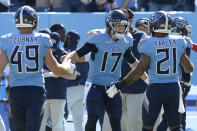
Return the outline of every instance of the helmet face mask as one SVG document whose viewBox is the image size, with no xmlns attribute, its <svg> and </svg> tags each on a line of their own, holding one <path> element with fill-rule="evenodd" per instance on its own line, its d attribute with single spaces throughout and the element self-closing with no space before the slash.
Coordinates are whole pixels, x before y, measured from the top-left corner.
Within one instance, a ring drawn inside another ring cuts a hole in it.
<svg viewBox="0 0 197 131">
<path fill-rule="evenodd" d="M 160 33 L 170 33 L 171 31 L 171 19 L 168 14 L 164 11 L 158 11 L 153 14 L 151 16 L 149 20 L 149 33 L 151 34 L 155 32 Z"/>
<path fill-rule="evenodd" d="M 129 27 L 129 23 L 127 18 L 125 14 L 120 10 L 113 10 L 115 11 L 111 11 L 106 18 L 106 28 L 108 32 L 109 32 L 117 38 L 120 39 L 124 38 L 124 36 L 128 33 Z M 124 25 L 124 29 L 123 27 Z"/>
<path fill-rule="evenodd" d="M 17 28 L 33 27 L 35 29 L 37 28 L 38 22 L 38 16 L 36 12 L 32 7 L 28 6 L 24 6 L 20 7 L 17 11 L 15 15 L 15 23 Z"/>
<path fill-rule="evenodd" d="M 118 39 L 122 39 L 123 38 L 126 33 L 127 35 L 128 29 L 128 23 L 125 21 L 124 21 L 120 23 L 119 22 L 117 23 L 110 23 L 111 29 L 112 27 L 111 33 L 115 35 Z"/>
</svg>

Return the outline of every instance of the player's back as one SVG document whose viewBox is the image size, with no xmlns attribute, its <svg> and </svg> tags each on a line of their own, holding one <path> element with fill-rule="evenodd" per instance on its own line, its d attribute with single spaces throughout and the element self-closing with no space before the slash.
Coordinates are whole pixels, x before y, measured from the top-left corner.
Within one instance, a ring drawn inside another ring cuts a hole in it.
<svg viewBox="0 0 197 131">
<path fill-rule="evenodd" d="M 148 71 L 149 77 L 149 82 L 152 83 L 165 83 L 176 82 L 178 81 L 179 71 L 178 69 L 180 62 L 181 57 L 185 50 L 187 46 L 184 39 L 181 36 L 169 35 L 166 37 L 161 38 L 156 37 L 152 37 L 144 41 L 144 43 L 140 46 L 139 51 L 140 53 L 144 53 L 150 56 L 150 63 Z"/>
<path fill-rule="evenodd" d="M 132 38 L 126 36 L 126 38 L 115 41 L 109 36 L 107 32 L 103 32 L 93 37 L 88 40 L 88 43 L 94 44 L 97 47 L 98 51 L 95 55 L 95 59 L 93 61 L 92 58 L 89 62 L 90 64 L 89 75 L 89 79 L 91 79 L 92 83 L 100 85 L 110 85 L 111 83 L 112 82 L 117 81 L 120 77 L 120 73 L 121 65 L 123 57 L 124 54 L 127 49 L 132 46 Z"/>
<path fill-rule="evenodd" d="M 51 44 L 49 35 L 48 35 L 41 33 L 33 33 L 29 34 L 8 34 L 4 36 L 2 36 L 0 45 L 1 47 L 6 53 L 7 54 L 10 67 L 10 77 L 11 77 L 10 81 L 10 85 L 11 87 L 16 86 L 32 86 L 30 85 L 39 86 L 44 86 L 43 83 L 42 70 L 44 62 L 44 58 L 46 53 L 47 48 L 51 47 L 53 45 Z"/>
</svg>

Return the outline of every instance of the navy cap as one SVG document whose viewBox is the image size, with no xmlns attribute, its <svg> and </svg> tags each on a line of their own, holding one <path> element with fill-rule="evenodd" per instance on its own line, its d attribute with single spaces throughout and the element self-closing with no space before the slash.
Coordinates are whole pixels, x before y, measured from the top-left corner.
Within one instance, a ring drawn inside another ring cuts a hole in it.
<svg viewBox="0 0 197 131">
<path fill-rule="evenodd" d="M 39 33 L 45 33 L 49 35 L 51 34 L 51 31 L 47 28 L 43 28 L 39 30 Z"/>
<path fill-rule="evenodd" d="M 72 30 L 67 33 L 67 38 L 69 38 L 74 44 L 78 44 L 78 43 L 80 39 L 80 35 L 78 34 L 79 33 L 74 30 Z"/>
<path fill-rule="evenodd" d="M 137 20 L 135 24 L 135 27 L 138 27 L 140 25 L 145 25 L 143 26 L 148 27 L 148 22 L 150 21 L 146 18 L 142 18 L 138 20 Z"/>
<path fill-rule="evenodd" d="M 54 32 L 52 32 L 50 36 L 53 44 L 53 47 L 51 47 L 55 49 L 59 48 L 60 39 L 60 35 L 58 33 Z"/>
</svg>

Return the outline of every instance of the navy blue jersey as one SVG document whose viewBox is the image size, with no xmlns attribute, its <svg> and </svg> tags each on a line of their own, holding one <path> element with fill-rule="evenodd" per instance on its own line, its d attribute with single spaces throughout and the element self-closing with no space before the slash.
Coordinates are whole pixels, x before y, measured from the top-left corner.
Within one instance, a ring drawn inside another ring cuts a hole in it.
<svg viewBox="0 0 197 131">
<path fill-rule="evenodd" d="M 44 80 L 42 74 L 42 70 L 44 62 L 46 52 L 47 48 L 48 48 L 52 47 L 52 43 L 48 34 L 39 33 L 23 34 L 18 33 L 14 34 L 8 34 L 4 36 L 1 37 L 0 42 L 0 48 L 5 52 L 8 57 L 9 64 L 10 68 L 10 87 L 17 86 L 39 86 L 44 87 Z"/>
<path fill-rule="evenodd" d="M 140 46 L 139 51 L 141 53 L 143 53 L 149 56 L 151 60 L 150 63 L 148 71 L 149 77 L 149 82 L 152 83 L 163 83 L 178 82 L 179 78 L 179 71 L 178 69 L 180 62 L 181 57 L 187 47 L 187 44 L 183 37 L 179 36 L 172 35 L 168 35 L 167 37 L 160 38 L 156 37 L 152 37 L 144 41 L 142 45 Z"/>
<path fill-rule="evenodd" d="M 138 51 L 138 45 L 141 39 L 142 40 L 143 40 L 147 38 L 147 35 L 143 32 L 135 30 L 134 29 L 131 33 L 133 37 L 133 47 L 132 45 L 131 50 L 134 56 L 138 59 L 140 59 L 140 53 Z M 145 92 L 146 88 L 147 88 L 147 84 L 143 81 L 145 80 L 140 79 L 136 81 L 136 82 L 129 86 L 122 89 L 121 90 L 122 93 L 134 93 L 136 94 Z M 131 68 L 125 59 L 123 59 L 121 71 L 121 79 L 123 79 L 128 73 L 131 69 Z"/>
<path fill-rule="evenodd" d="M 123 58 L 128 56 L 128 52 L 130 55 L 130 47 L 132 47 L 133 43 L 133 39 L 131 35 L 129 36 L 125 36 L 125 38 L 115 41 L 111 38 L 107 32 L 103 32 L 103 33 L 97 35 L 90 38 L 84 46 L 78 50 L 77 51 L 79 57 L 83 56 L 89 52 L 91 52 L 91 58 L 89 61 L 90 67 L 88 77 L 88 79 L 90 79 L 92 83 L 99 85 L 111 85 L 111 83 L 119 80 L 121 71 L 121 66 Z M 131 63 L 135 62 L 135 57 L 134 59 L 133 57 L 126 60 Z"/>
<path fill-rule="evenodd" d="M 49 77 L 45 78 L 45 87 L 47 91 L 47 99 L 66 99 L 66 84 L 67 80 L 63 78 L 60 77 L 56 78 L 52 77 Z M 57 48 L 55 52 L 54 51 L 53 55 L 59 63 L 61 63 L 60 61 L 60 57 L 66 54 L 64 52 L 62 49 Z M 46 66 L 45 64 L 44 69 L 45 69 L 49 71 L 50 71 Z"/>
</svg>

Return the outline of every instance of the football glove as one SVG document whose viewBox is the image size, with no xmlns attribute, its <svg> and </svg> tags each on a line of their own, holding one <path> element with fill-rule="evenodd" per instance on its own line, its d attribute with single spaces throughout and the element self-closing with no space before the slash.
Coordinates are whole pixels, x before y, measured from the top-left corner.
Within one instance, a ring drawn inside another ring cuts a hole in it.
<svg viewBox="0 0 197 131">
<path fill-rule="evenodd" d="M 120 90 L 121 89 L 127 86 L 126 81 L 124 80 L 122 80 L 115 83 L 112 83 L 112 84 L 108 90 L 106 92 L 110 98 L 113 98 L 115 94 L 117 94 Z"/>
<path fill-rule="evenodd" d="M 106 92 L 110 98 L 112 98 L 120 91 L 116 88 L 115 84 L 112 84 L 108 90 Z"/>
<path fill-rule="evenodd" d="M 180 84 L 182 88 L 184 98 L 185 97 L 188 95 L 188 94 L 190 90 L 191 86 L 190 82 L 185 82 L 181 81 Z"/>
<path fill-rule="evenodd" d="M 68 72 L 69 74 L 73 74 L 75 72 L 76 66 L 76 65 L 71 63 L 71 59 L 67 60 L 69 61 L 65 61 L 62 63 L 67 69 L 68 67 Z"/>
</svg>

